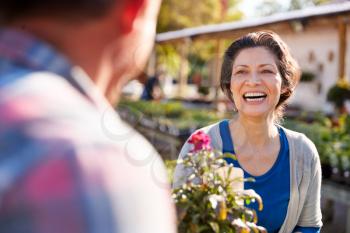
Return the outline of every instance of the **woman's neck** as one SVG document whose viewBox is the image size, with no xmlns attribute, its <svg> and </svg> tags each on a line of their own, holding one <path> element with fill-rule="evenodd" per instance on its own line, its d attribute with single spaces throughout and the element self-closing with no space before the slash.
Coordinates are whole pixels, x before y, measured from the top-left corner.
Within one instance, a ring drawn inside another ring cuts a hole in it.
<svg viewBox="0 0 350 233">
<path fill-rule="evenodd" d="M 230 130 L 233 135 L 236 147 L 249 146 L 255 148 L 264 148 L 274 142 L 278 139 L 278 130 L 274 123 L 273 118 L 260 119 L 248 118 L 242 117 L 238 115 L 237 118 L 233 119 L 230 123 Z"/>
</svg>

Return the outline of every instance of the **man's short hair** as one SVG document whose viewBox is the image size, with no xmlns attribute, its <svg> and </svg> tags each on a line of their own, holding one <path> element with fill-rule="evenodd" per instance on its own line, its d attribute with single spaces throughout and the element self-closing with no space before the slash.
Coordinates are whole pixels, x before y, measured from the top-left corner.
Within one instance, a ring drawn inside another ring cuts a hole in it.
<svg viewBox="0 0 350 233">
<path fill-rule="evenodd" d="M 96 18 L 105 15 L 112 6 L 121 0 L 0 0 L 0 24 L 6 24 L 10 23 L 15 20 L 28 17 L 43 16 L 47 16 L 61 18 L 75 19 L 92 18 Z"/>
</svg>

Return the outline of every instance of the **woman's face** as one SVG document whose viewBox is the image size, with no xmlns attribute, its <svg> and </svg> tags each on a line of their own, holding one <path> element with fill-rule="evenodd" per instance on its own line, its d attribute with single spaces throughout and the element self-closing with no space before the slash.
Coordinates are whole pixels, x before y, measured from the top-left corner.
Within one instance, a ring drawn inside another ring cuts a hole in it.
<svg viewBox="0 0 350 233">
<path fill-rule="evenodd" d="M 282 79 L 275 61 L 275 56 L 270 51 L 263 47 L 256 47 L 254 48 L 248 48 L 240 51 L 233 63 L 231 82 L 231 90 L 236 107 L 240 116 L 249 117 L 267 118 L 273 116 L 273 113 L 279 101 L 281 90 Z"/>
</svg>

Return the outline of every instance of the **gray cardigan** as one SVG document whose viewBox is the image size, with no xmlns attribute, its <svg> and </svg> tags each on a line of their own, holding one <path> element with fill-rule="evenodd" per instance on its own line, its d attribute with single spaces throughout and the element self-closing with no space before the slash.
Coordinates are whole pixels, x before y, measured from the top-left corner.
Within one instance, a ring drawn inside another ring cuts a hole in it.
<svg viewBox="0 0 350 233">
<path fill-rule="evenodd" d="M 287 214 L 279 233 L 291 233 L 296 225 L 306 227 L 322 227 L 322 217 L 320 205 L 321 177 L 321 167 L 318 153 L 314 144 L 303 134 L 283 128 L 286 134 L 289 145 L 290 155 L 290 183 L 291 187 L 290 200 L 288 206 Z M 222 142 L 219 127 L 219 123 L 214 124 L 200 129 L 210 136 L 212 148 L 222 151 Z M 179 187 L 183 182 L 184 178 L 188 172 L 184 168 L 182 165 L 177 165 L 174 174 L 174 187 Z M 183 158 L 188 153 L 192 145 L 186 142 L 183 147 L 178 158 Z"/>
</svg>

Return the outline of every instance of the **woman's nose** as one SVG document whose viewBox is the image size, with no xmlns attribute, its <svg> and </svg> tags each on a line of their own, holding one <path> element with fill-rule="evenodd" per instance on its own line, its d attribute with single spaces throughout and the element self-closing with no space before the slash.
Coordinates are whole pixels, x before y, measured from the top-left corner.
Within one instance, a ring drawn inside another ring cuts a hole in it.
<svg viewBox="0 0 350 233">
<path fill-rule="evenodd" d="M 256 85 L 261 83 L 261 80 L 259 74 L 255 72 L 252 72 L 250 76 L 247 81 L 248 84 L 252 85 Z"/>
</svg>

